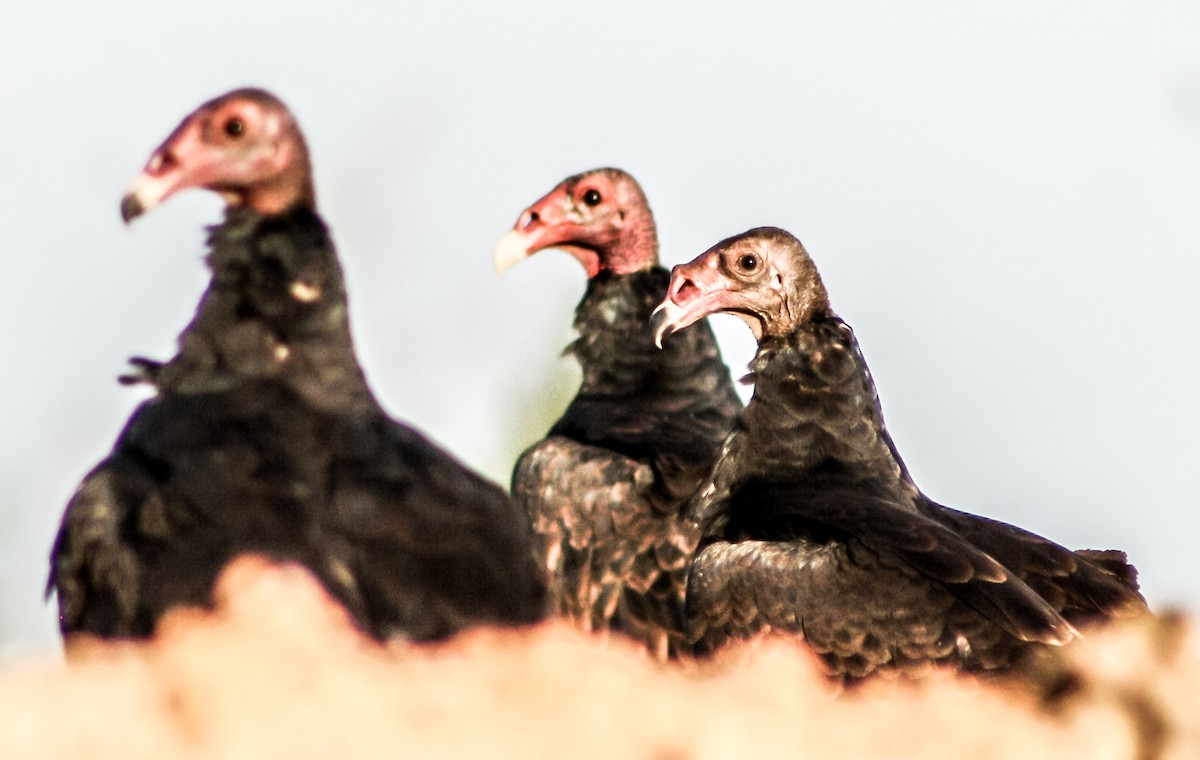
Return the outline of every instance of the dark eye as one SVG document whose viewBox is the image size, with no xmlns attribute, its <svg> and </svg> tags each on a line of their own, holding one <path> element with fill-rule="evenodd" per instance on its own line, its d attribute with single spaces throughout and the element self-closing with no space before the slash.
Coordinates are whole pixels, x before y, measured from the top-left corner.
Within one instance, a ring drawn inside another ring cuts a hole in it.
<svg viewBox="0 0 1200 760">
<path fill-rule="evenodd" d="M 737 259 L 738 268 L 746 272 L 752 272 L 756 271 L 759 265 L 759 258 L 753 254 L 742 254 Z"/>
<path fill-rule="evenodd" d="M 245 128 L 243 121 L 237 118 L 232 118 L 224 123 L 224 131 L 229 137 L 238 138 L 244 134 Z"/>
<path fill-rule="evenodd" d="M 601 202 L 602 198 L 600 193 L 594 189 L 589 189 L 582 195 L 583 202 L 590 207 L 595 207 Z"/>
</svg>

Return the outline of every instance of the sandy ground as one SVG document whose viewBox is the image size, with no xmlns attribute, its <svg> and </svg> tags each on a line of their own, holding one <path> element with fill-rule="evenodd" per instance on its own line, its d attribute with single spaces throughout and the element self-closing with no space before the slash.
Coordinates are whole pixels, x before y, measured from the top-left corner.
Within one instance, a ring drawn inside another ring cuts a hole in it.
<svg viewBox="0 0 1200 760">
<path fill-rule="evenodd" d="M 1200 758 L 1200 639 L 1193 621 L 1171 614 L 1097 631 L 1040 664 L 1027 679 L 997 682 L 934 672 L 916 681 L 873 683 L 847 692 L 822 679 L 800 644 L 780 640 L 749 643 L 701 664 L 659 665 L 625 641 L 583 636 L 556 622 L 525 631 L 476 630 L 438 646 L 376 645 L 360 636 L 305 572 L 248 558 L 235 563 L 222 578 L 215 611 L 181 610 L 165 618 L 155 639 L 143 645 L 78 642 L 69 651 L 68 663 L 30 663 L 0 672 L 0 758 L 367 758 L 426 757 L 701 758 Z"/>
</svg>

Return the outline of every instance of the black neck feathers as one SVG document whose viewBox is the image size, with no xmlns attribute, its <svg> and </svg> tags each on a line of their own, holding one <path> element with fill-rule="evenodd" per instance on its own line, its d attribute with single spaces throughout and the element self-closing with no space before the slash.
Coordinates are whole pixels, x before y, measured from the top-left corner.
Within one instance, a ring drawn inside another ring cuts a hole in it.
<svg viewBox="0 0 1200 760">
<path fill-rule="evenodd" d="M 162 393 L 195 393 L 218 392 L 251 382 L 274 381 L 287 385 L 306 402 L 322 410 L 352 412 L 375 408 L 353 350 L 342 272 L 328 231 L 321 219 L 308 208 L 296 207 L 281 214 L 265 215 L 241 208 L 228 209 L 224 222 L 210 229 L 208 263 L 213 275 L 192 321 L 179 336 L 179 354 L 153 374 L 154 383 Z"/>
</svg>

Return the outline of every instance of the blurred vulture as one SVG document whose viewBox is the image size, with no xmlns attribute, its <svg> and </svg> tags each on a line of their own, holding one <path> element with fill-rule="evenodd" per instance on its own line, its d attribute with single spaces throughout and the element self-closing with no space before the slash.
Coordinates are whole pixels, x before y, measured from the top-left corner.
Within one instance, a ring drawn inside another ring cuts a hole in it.
<svg viewBox="0 0 1200 760">
<path fill-rule="evenodd" d="M 152 383 L 158 393 L 135 411 L 111 452 L 83 481 L 68 506 L 52 553 L 50 587 L 57 591 L 62 632 L 115 637 L 147 637 L 164 611 L 178 604 L 208 604 L 215 575 L 234 555 L 249 552 L 304 565 L 316 575 L 364 631 L 378 638 L 436 639 L 476 623 L 524 624 L 542 617 L 546 590 L 530 552 L 527 524 L 503 491 L 383 412 L 366 383 L 351 340 L 342 272 L 326 227 L 316 211 L 309 154 L 294 117 L 278 99 L 262 90 L 242 89 L 205 103 L 181 123 L 155 152 L 121 204 L 122 216 L 129 221 L 183 188 L 196 187 L 217 191 L 228 203 L 224 221 L 210 230 L 208 262 L 212 276 L 193 319 L 179 337 L 179 353 L 165 364 L 136 359 L 140 380 Z"/>
</svg>

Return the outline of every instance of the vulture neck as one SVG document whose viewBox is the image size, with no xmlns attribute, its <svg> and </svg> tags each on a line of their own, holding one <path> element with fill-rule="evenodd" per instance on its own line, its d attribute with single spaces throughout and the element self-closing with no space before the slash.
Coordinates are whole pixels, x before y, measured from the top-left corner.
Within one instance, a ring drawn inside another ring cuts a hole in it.
<svg viewBox="0 0 1200 760">
<path fill-rule="evenodd" d="M 208 263 L 213 275 L 193 320 L 179 337 L 179 354 L 161 369 L 154 381 L 161 393 L 218 393 L 257 382 L 282 383 L 313 407 L 327 412 L 356 413 L 378 409 L 354 354 L 342 273 L 326 226 L 313 210 L 301 204 L 279 214 L 265 215 L 239 206 L 227 209 L 225 222 L 211 229 Z"/>
<path fill-rule="evenodd" d="M 589 277 L 594 277 L 602 269 L 618 275 L 630 275 L 660 268 L 657 262 L 658 243 L 656 226 L 652 217 L 647 210 L 634 210 L 629 212 L 625 222 L 625 227 L 618 237 L 607 245 L 603 255 L 599 257 L 594 269 L 585 265 L 589 270 Z"/>
<path fill-rule="evenodd" d="M 716 351 L 706 323 L 668 338 L 661 350 L 655 345 L 649 317 L 665 294 L 670 272 L 657 264 L 653 268 L 621 274 L 605 271 L 589 279 L 586 293 L 576 310 L 575 326 L 580 336 L 566 350 L 580 361 L 583 377 L 579 394 L 605 396 L 640 396 L 694 392 L 698 374 L 720 369 L 726 378 L 728 374 Z M 707 336 L 709 348 L 697 345 Z"/>
<path fill-rule="evenodd" d="M 745 468 L 738 480 L 803 481 L 814 477 L 876 481 L 889 487 L 899 484 L 905 498 L 915 498 L 917 493 L 886 429 L 875 387 L 851 328 L 830 312 L 814 317 L 788 336 L 764 338 L 750 366 L 755 392 L 743 415 L 739 436 L 745 436 L 741 450 L 752 453 L 740 465 Z"/>
</svg>

